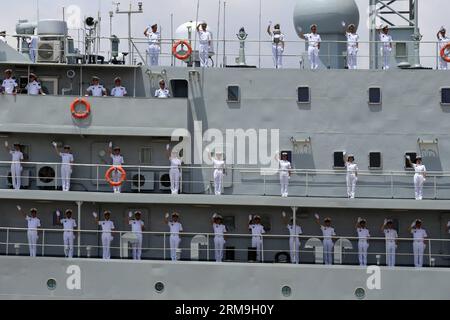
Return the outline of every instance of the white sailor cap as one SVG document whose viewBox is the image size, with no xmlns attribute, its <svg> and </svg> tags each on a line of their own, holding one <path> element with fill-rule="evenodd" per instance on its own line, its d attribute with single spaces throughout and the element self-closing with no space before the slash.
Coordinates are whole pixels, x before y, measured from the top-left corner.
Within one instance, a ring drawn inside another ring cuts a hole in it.
<svg viewBox="0 0 450 320">
<path fill-rule="evenodd" d="M 420 223 L 421 225 L 422 221 L 421 219 L 416 219 L 415 223 L 416 221 L 416 225 L 418 223 Z"/>
<path fill-rule="evenodd" d="M 327 217 L 324 219 L 324 222 L 331 222 L 331 218 Z"/>
<path fill-rule="evenodd" d="M 253 218 L 254 219 L 256 220 L 257 219 L 261 220 L 261 217 L 258 215 L 254 215 Z"/>
<path fill-rule="evenodd" d="M 214 219 L 218 219 L 223 220 L 223 217 L 221 216 L 222 215 L 216 214 L 214 218 Z"/>
<path fill-rule="evenodd" d="M 387 219 L 386 224 L 393 224 L 393 220 L 391 219 Z"/>
<path fill-rule="evenodd" d="M 355 158 L 354 154 L 351 154 L 351 153 L 346 156 L 349 158 L 353 158 L 354 159 Z"/>
<path fill-rule="evenodd" d="M 177 212 L 173 212 L 172 215 L 172 217 L 176 217 L 174 216 L 179 217 L 179 214 Z"/>
<path fill-rule="evenodd" d="M 31 207 L 30 212 L 36 212 L 37 214 L 37 209 L 36 208 L 32 208 Z"/>
<path fill-rule="evenodd" d="M 65 212 L 65 214 L 71 213 L 72 215 L 73 211 L 71 209 L 67 209 Z"/>
<path fill-rule="evenodd" d="M 361 218 L 360 223 L 367 223 L 366 219 L 362 219 Z"/>
<path fill-rule="evenodd" d="M 446 30 L 444 26 L 441 26 L 440 30 L 439 28 L 439 32 L 443 32 L 444 31 L 445 33 Z"/>
</svg>

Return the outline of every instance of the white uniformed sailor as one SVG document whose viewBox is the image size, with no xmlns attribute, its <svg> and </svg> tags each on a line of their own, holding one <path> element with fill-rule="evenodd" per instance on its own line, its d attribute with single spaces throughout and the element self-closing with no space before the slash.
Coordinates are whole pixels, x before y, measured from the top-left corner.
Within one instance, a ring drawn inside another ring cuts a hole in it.
<svg viewBox="0 0 450 320">
<path fill-rule="evenodd" d="M 386 246 L 386 265 L 389 267 L 393 267 L 395 266 L 395 262 L 397 243 L 398 234 L 397 232 L 393 227 L 393 221 L 389 219 L 385 219 L 383 224 L 381 228 L 382 232 L 385 234 Z"/>
<path fill-rule="evenodd" d="M 153 26 L 148 26 L 144 32 L 144 35 L 148 38 L 149 44 L 148 52 L 149 56 L 148 66 L 158 66 L 159 62 L 160 48 L 161 37 L 159 32 L 158 31 L 158 25 L 156 24 L 151 25 Z"/>
<path fill-rule="evenodd" d="M 170 93 L 169 89 L 167 89 L 166 85 L 164 80 L 160 80 L 159 84 L 160 88 L 155 91 L 155 97 L 158 98 L 170 98 Z"/>
<path fill-rule="evenodd" d="M 406 155 L 406 158 L 409 164 L 414 168 L 415 172 L 414 179 L 415 195 L 415 199 L 418 200 L 422 200 L 423 198 L 423 186 L 426 180 L 426 169 L 425 165 L 423 165 L 421 156 L 417 156 L 415 162 L 416 163 L 412 163 L 410 157 Z"/>
<path fill-rule="evenodd" d="M 324 264 L 327 265 L 332 265 L 332 261 L 333 247 L 334 246 L 333 242 L 332 237 L 337 235 L 336 234 L 334 229 L 331 225 L 331 219 L 329 218 L 325 218 L 324 220 L 324 224 L 323 226 L 320 222 L 320 218 L 318 214 L 315 214 L 315 219 L 316 223 L 320 226 L 323 236 L 323 242 Z"/>
<path fill-rule="evenodd" d="M 25 39 L 28 45 L 29 49 L 29 54 L 30 58 L 33 63 L 36 63 L 37 54 L 38 46 L 38 38 L 36 35 L 32 35 L 32 36 Z"/>
<path fill-rule="evenodd" d="M 276 24 L 273 31 L 271 31 L 271 23 L 270 21 L 267 30 L 267 32 L 272 39 L 272 48 L 273 60 L 275 68 L 282 68 L 283 66 L 283 55 L 285 46 L 285 42 L 284 41 L 285 35 L 281 32 L 280 28 L 280 24 Z"/>
<path fill-rule="evenodd" d="M 265 234 L 265 231 L 263 225 L 261 225 L 261 217 L 258 215 L 249 215 L 249 230 L 251 231 L 252 235 L 252 247 L 257 249 L 256 250 L 256 257 L 257 261 L 261 261 L 262 254 L 263 248 L 263 243 L 262 234 Z"/>
<path fill-rule="evenodd" d="M 305 35 L 302 31 L 300 34 L 300 38 L 301 38 L 308 41 L 308 55 L 310 63 L 311 69 L 313 70 L 318 69 L 319 65 L 319 54 L 321 42 L 322 41 L 320 36 L 317 32 L 317 25 L 313 24 L 310 28 L 311 32 L 306 34 Z"/>
<path fill-rule="evenodd" d="M 178 152 L 174 150 L 170 151 L 170 146 L 168 143 L 166 146 L 166 152 L 170 162 L 170 170 L 169 172 L 171 188 L 171 193 L 176 196 L 179 192 L 180 182 L 180 165 L 181 167 L 183 161 L 182 158 L 178 158 Z"/>
<path fill-rule="evenodd" d="M 211 160 L 213 164 L 214 170 L 213 174 L 214 184 L 214 189 L 215 195 L 221 195 L 223 187 L 223 180 L 225 174 L 226 176 L 226 171 L 225 162 L 223 159 L 223 153 L 219 151 L 216 151 L 214 157 L 211 157 L 211 153 L 207 150 L 206 149 L 208 156 L 209 160 Z"/>
<path fill-rule="evenodd" d="M 212 44 L 212 36 L 211 32 L 207 30 L 207 24 L 208 23 L 204 22 L 197 26 L 197 29 L 199 41 L 199 53 L 200 63 L 201 67 L 208 67 L 209 57 L 209 51 Z"/>
<path fill-rule="evenodd" d="M 122 155 L 121 156 L 121 151 L 120 147 L 117 146 L 113 148 L 113 143 L 111 142 L 110 141 L 108 151 L 112 160 L 112 166 L 117 167 L 121 167 L 124 163 L 124 159 Z M 116 169 L 112 172 L 111 176 L 113 182 L 119 182 L 121 178 L 121 172 Z M 121 186 L 113 186 L 113 189 L 114 193 L 120 193 L 121 191 Z"/>
<path fill-rule="evenodd" d="M 353 70 L 357 69 L 357 56 L 359 49 L 359 36 L 356 32 L 356 27 L 354 24 L 350 24 L 346 30 L 345 35 L 347 39 L 347 61 L 348 69 Z"/>
<path fill-rule="evenodd" d="M 222 216 L 215 213 L 212 217 L 212 223 L 214 234 L 215 256 L 216 263 L 217 262 L 222 262 L 223 258 L 224 246 L 226 242 L 224 236 L 224 235 L 227 231 L 226 227 L 223 223 L 223 218 Z"/>
<path fill-rule="evenodd" d="M 347 172 L 346 178 L 347 190 L 347 194 L 348 198 L 354 199 L 355 197 L 355 193 L 356 185 L 358 178 L 358 167 L 356 163 L 354 162 L 355 158 L 353 154 L 348 154 L 344 151 L 343 155 L 344 157 L 344 161 Z"/>
<path fill-rule="evenodd" d="M 290 254 L 291 263 L 296 264 L 300 263 L 299 262 L 300 250 L 300 241 L 299 237 L 303 232 L 302 233 L 302 229 L 299 225 L 295 224 L 294 226 L 294 220 L 292 217 L 287 223 L 287 216 L 285 212 L 283 210 L 282 215 L 283 219 L 285 224 L 286 224 L 290 234 L 289 240 Z"/>
<path fill-rule="evenodd" d="M 116 77 L 114 81 L 115 85 L 113 89 L 111 91 L 111 96 L 116 97 L 123 97 L 127 95 L 127 92 L 126 88 L 121 85 L 121 79 L 120 77 Z"/>
<path fill-rule="evenodd" d="M 23 214 L 24 217 L 27 222 L 27 234 L 29 246 L 29 251 L 30 257 L 36 257 L 37 249 L 38 232 L 38 228 L 41 227 L 41 223 L 39 218 L 37 218 L 37 209 L 35 208 L 30 209 L 30 215 L 32 216 L 29 216 L 24 213 L 19 205 L 17 205 L 17 210 L 18 208 L 19 213 Z"/>
<path fill-rule="evenodd" d="M 416 268 L 421 268 L 423 265 L 423 257 L 424 251 L 426 247 L 425 240 L 428 236 L 426 230 L 422 228 L 422 222 L 420 219 L 416 219 L 411 225 L 408 229 L 413 236 L 414 241 L 413 242 L 414 264 Z"/>
<path fill-rule="evenodd" d="M 281 155 L 281 161 L 277 153 L 276 159 L 279 163 L 279 176 L 281 188 L 281 196 L 284 197 L 288 197 L 288 192 L 289 180 L 291 176 L 292 172 L 291 171 L 292 169 L 291 162 L 288 161 L 288 153 L 286 152 L 282 152 Z"/>
<path fill-rule="evenodd" d="M 17 84 L 16 80 L 12 78 L 12 71 L 11 69 L 7 69 L 4 73 L 5 73 L 5 77 L 2 83 L 1 90 L 2 94 L 11 94 L 16 95 L 17 93 L 18 84 Z"/>
<path fill-rule="evenodd" d="M 102 230 L 102 253 L 103 253 L 102 257 L 105 261 L 111 258 L 110 249 L 111 243 L 113 239 L 112 232 L 115 229 L 113 221 L 110 220 L 111 212 L 109 211 L 104 211 L 104 220 L 100 221 L 97 213 L 93 211 L 93 215 L 95 219 L 97 225 L 101 226 Z"/>
<path fill-rule="evenodd" d="M 86 95 L 88 96 L 90 95 L 94 97 L 98 97 L 107 96 L 107 92 L 103 85 L 99 84 L 100 79 L 96 76 L 92 77 L 92 84 L 88 87 L 86 91 Z"/>
<path fill-rule="evenodd" d="M 8 141 L 5 141 L 4 145 L 10 154 L 12 158 L 11 167 L 11 176 L 13 188 L 16 190 L 20 190 L 21 186 L 21 178 L 22 169 L 21 161 L 25 159 L 24 158 L 23 154 L 21 151 L 20 146 L 21 148 L 20 143 L 14 143 L 14 149 L 10 149 L 9 146 Z"/>
<path fill-rule="evenodd" d="M 367 254 L 369 246 L 368 239 L 369 237 L 370 239 L 370 233 L 366 226 L 367 223 L 365 219 L 358 218 L 357 225 L 356 223 L 356 228 L 358 236 L 358 257 L 360 266 L 367 266 Z"/>
<path fill-rule="evenodd" d="M 29 82 L 25 88 L 27 91 L 28 95 L 37 95 L 42 94 L 40 95 L 45 95 L 45 94 L 42 90 L 42 88 L 40 82 L 37 81 L 37 76 L 33 73 L 31 73 L 29 77 Z"/>
<path fill-rule="evenodd" d="M 177 251 L 179 247 L 181 241 L 179 233 L 183 231 L 183 229 L 182 225 L 179 221 L 179 214 L 175 212 L 173 213 L 172 214 L 172 219 L 173 220 L 169 221 L 169 213 L 166 213 L 164 222 L 169 226 L 170 232 L 170 250 L 171 260 L 173 261 L 177 261 Z"/>
<path fill-rule="evenodd" d="M 74 248 L 73 246 L 75 237 L 74 232 L 74 228 L 78 227 L 77 226 L 76 222 L 72 217 L 72 210 L 68 209 L 65 212 L 65 217 L 64 219 L 60 219 L 61 214 L 59 210 L 56 211 L 57 220 L 57 224 L 59 224 L 63 225 L 64 233 L 63 232 L 64 249 L 65 257 L 68 258 L 73 258 L 73 254 Z"/>
<path fill-rule="evenodd" d="M 71 152 L 71 148 L 69 145 L 65 145 L 64 148 L 63 152 L 60 152 L 58 146 L 56 142 L 52 142 L 52 144 L 58 156 L 60 156 L 62 161 L 61 168 L 62 190 L 65 191 L 69 191 L 70 189 L 71 179 L 72 169 L 72 165 L 74 162 L 74 158 L 72 153 Z"/>
<path fill-rule="evenodd" d="M 388 70 L 390 67 L 390 63 L 392 47 L 392 42 L 393 40 L 391 35 L 389 35 L 389 27 L 390 26 L 386 25 L 385 26 L 381 26 L 379 32 L 379 37 L 381 44 L 381 54 L 383 58 L 383 70 Z"/>
<path fill-rule="evenodd" d="M 128 224 L 131 225 L 132 231 L 133 234 L 137 236 L 137 241 L 132 244 L 133 258 L 135 260 L 141 260 L 143 237 L 143 236 L 142 232 L 145 230 L 144 223 L 141 218 L 142 215 L 140 211 L 135 211 L 134 214 L 134 219 L 132 219 L 134 213 L 130 212 L 129 213 L 128 220 Z"/>
<path fill-rule="evenodd" d="M 437 34 L 437 38 L 439 43 L 439 51 L 443 50 L 442 49 L 450 43 L 450 36 L 449 38 L 446 34 L 446 29 L 443 27 L 442 26 Z M 448 62 L 441 57 L 439 59 L 439 70 L 448 70 Z M 439 53 L 440 56 L 440 51 Z"/>
</svg>

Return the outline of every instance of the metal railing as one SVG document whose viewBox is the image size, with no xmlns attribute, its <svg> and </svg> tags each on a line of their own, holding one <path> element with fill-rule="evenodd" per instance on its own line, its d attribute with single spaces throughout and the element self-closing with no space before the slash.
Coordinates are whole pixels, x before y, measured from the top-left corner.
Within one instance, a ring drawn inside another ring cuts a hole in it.
<svg viewBox="0 0 450 320">
<path fill-rule="evenodd" d="M 225 234 L 226 244 L 224 248 L 223 261 L 268 263 L 277 262 L 292 262 L 289 242 L 291 238 L 297 238 L 300 242 L 299 250 L 292 254 L 294 259 L 298 257 L 301 263 L 322 263 L 323 253 L 322 236 L 312 235 L 291 236 L 287 235 L 275 235 L 265 234 L 261 236 L 262 241 L 260 260 L 256 258 L 256 248 L 251 247 L 253 235 L 249 234 L 230 234 Z M 180 232 L 181 243 L 177 253 L 179 260 L 196 261 L 215 261 L 214 234 L 202 232 L 198 233 Z M 165 260 L 170 259 L 170 246 L 169 242 L 170 232 L 151 232 L 143 231 L 142 257 L 146 260 Z M 26 235 L 28 231 L 26 228 L 0 227 L 0 253 L 7 256 L 16 255 L 27 255 L 29 246 Z M 423 254 L 423 265 L 433 267 L 450 267 L 450 239 L 436 239 L 428 238 L 423 240 L 425 246 Z M 38 229 L 39 238 L 36 245 L 37 249 L 37 256 L 52 257 L 64 256 L 63 229 Z M 78 244 L 74 243 L 74 257 L 83 258 L 96 258 L 102 256 L 101 231 L 97 230 L 74 230 L 75 237 L 83 239 Z M 359 238 L 350 236 L 337 236 L 332 237 L 334 244 L 332 253 L 334 264 L 358 264 L 358 244 Z M 131 247 L 129 241 L 123 237 L 128 234 L 134 234 L 130 231 L 111 231 L 114 239 L 110 247 L 113 259 L 129 259 Z M 372 237 L 368 239 L 369 245 L 367 256 L 369 264 L 384 265 L 388 254 L 385 249 L 386 239 L 382 237 Z M 410 238 L 397 238 L 396 255 L 397 265 L 409 266 L 414 264 L 413 243 L 420 242 Z M 232 252 L 231 258 L 228 252 Z"/>
<path fill-rule="evenodd" d="M 403 171 L 359 171 L 355 197 L 366 198 L 408 199 L 414 196 L 413 170 L 409 169 Z M 229 165 L 223 180 L 223 194 L 240 195 L 280 196 L 280 182 L 277 168 L 260 168 Z M 342 169 L 330 170 L 315 170 L 293 169 L 289 185 L 289 197 L 347 197 L 346 171 Z M 164 192 L 170 189 L 169 171 L 171 166 L 122 165 L 127 174 L 127 178 L 122 187 L 122 192 Z M 22 186 L 29 189 L 36 189 L 40 188 L 58 190 L 62 184 L 61 169 L 61 162 L 22 162 L 23 170 L 21 174 Z M 101 191 L 106 192 L 112 189 L 105 178 L 105 173 L 112 165 L 98 164 L 83 164 L 75 163 L 71 165 L 73 171 L 70 179 L 73 190 L 91 192 Z M 187 165 L 180 168 L 180 192 L 200 194 L 214 194 L 213 166 L 191 166 Z M 423 187 L 424 199 L 450 199 L 450 172 L 433 172 L 429 171 Z M 4 188 L 8 188 L 11 184 L 10 166 L 12 161 L 0 161 L 0 166 L 6 169 L 0 176 Z"/>
</svg>

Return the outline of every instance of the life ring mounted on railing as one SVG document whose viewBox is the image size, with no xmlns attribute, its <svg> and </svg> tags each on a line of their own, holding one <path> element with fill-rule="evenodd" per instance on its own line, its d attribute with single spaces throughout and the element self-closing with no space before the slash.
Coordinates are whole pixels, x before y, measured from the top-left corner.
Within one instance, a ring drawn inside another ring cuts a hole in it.
<svg viewBox="0 0 450 320">
<path fill-rule="evenodd" d="M 126 178 L 126 171 L 120 166 L 113 166 L 109 168 L 106 173 L 105 176 L 106 181 L 113 187 L 118 187 L 122 185 L 125 182 Z M 111 176 L 114 171 L 116 171 L 117 170 L 120 174 L 121 176 L 118 182 L 113 181 Z"/>
<path fill-rule="evenodd" d="M 440 55 L 443 60 L 450 63 L 450 43 L 449 43 L 443 47 L 440 52 Z"/>
<path fill-rule="evenodd" d="M 192 48 L 189 42 L 185 40 L 180 40 L 176 42 L 175 42 L 172 48 L 172 52 L 175 57 L 180 60 L 185 60 L 189 58 L 191 56 L 192 52 Z M 180 46 L 181 46 L 183 50 L 183 46 L 185 46 L 187 47 L 187 51 L 183 54 L 179 51 L 176 49 Z"/>
<path fill-rule="evenodd" d="M 83 119 L 88 118 L 91 112 L 91 106 L 89 102 L 86 99 L 82 98 L 77 98 L 71 103 L 70 108 L 72 116 L 77 119 Z M 82 112 L 77 112 L 76 110 L 76 106 L 79 104 L 81 104 L 85 106 L 85 110 Z"/>
</svg>

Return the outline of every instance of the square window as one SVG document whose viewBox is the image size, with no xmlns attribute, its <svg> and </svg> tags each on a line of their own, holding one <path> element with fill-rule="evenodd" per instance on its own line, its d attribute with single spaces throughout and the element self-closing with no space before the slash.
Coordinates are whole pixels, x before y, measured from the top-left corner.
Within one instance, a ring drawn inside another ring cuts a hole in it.
<svg viewBox="0 0 450 320">
<path fill-rule="evenodd" d="M 396 54 L 396 58 L 407 58 L 407 46 L 405 42 L 397 42 L 395 45 Z"/>
<path fill-rule="evenodd" d="M 235 221 L 235 217 L 233 216 L 223 216 L 223 222 L 227 229 L 228 233 L 231 233 L 235 231 L 236 230 Z"/>
<path fill-rule="evenodd" d="M 446 87 L 448 88 L 441 88 L 441 104 L 444 105 L 450 105 L 450 88 Z"/>
<path fill-rule="evenodd" d="M 297 102 L 300 103 L 310 103 L 310 87 L 306 86 L 301 86 L 300 88 L 299 86 L 297 90 L 298 98 Z"/>
<path fill-rule="evenodd" d="M 334 152 L 334 163 L 333 167 L 336 168 L 345 168 L 345 165 L 343 155 L 343 151 L 337 151 L 339 152 Z"/>
<path fill-rule="evenodd" d="M 411 161 L 411 163 L 415 163 L 417 154 L 416 152 L 408 152 L 406 153 L 405 154 L 405 160 L 404 158 L 405 164 L 405 169 L 413 169 L 413 167 L 411 166 L 406 158 L 406 156 L 409 156 Z"/>
<path fill-rule="evenodd" d="M 369 155 L 369 169 L 380 169 L 382 168 L 382 164 L 381 153 L 379 152 L 370 152 Z"/>
<path fill-rule="evenodd" d="M 188 98 L 188 81 L 184 79 L 174 79 L 170 81 L 170 83 L 172 90 L 172 96 L 175 98 Z"/>
<path fill-rule="evenodd" d="M 152 148 L 150 147 L 142 147 L 140 150 L 140 164 L 143 165 L 151 165 L 152 163 L 152 156 L 151 158 L 152 152 Z"/>
<path fill-rule="evenodd" d="M 240 102 L 240 87 L 235 85 L 231 85 L 227 87 L 227 102 Z"/>
<path fill-rule="evenodd" d="M 369 104 L 381 104 L 382 100 L 381 89 L 380 87 L 372 87 L 370 88 L 369 89 Z"/>
</svg>

